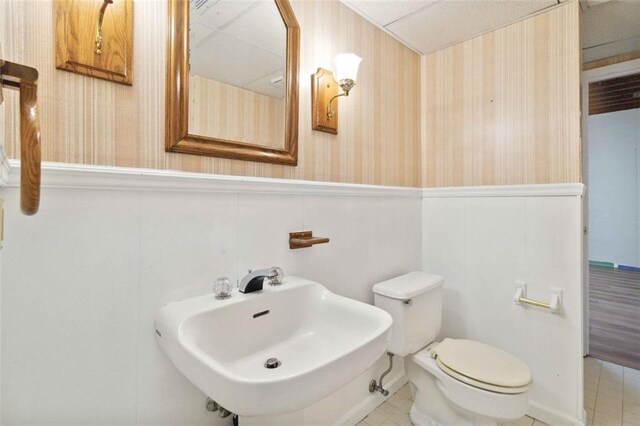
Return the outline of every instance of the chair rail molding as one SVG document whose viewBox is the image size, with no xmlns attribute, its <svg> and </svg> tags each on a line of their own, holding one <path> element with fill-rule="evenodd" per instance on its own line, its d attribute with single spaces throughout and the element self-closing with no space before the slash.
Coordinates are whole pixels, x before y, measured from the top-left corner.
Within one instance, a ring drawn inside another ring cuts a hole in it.
<svg viewBox="0 0 640 426">
<path fill-rule="evenodd" d="M 64 163 L 42 162 L 42 188 L 112 189 L 121 190 L 159 190 L 197 192 L 225 192 L 293 194 L 359 196 L 410 198 L 421 198 L 422 188 L 369 185 L 300 180 L 192 173 L 179 171 L 71 164 Z M 0 186 L 15 187 L 19 185 L 20 160 L 9 159 L 5 180 L 0 179 Z"/>
<path fill-rule="evenodd" d="M 585 184 L 579 183 L 570 183 L 568 184 L 538 184 L 516 185 L 482 186 L 450 187 L 444 187 L 424 188 L 422 191 L 422 198 L 485 197 L 512 197 L 523 196 L 528 197 L 537 196 L 541 197 L 556 196 L 574 196 L 581 197 L 584 193 Z"/>
<path fill-rule="evenodd" d="M 255 193 L 306 194 L 357 196 L 381 196 L 411 198 L 493 197 L 538 196 L 580 196 L 584 195 L 585 185 L 580 183 L 450 187 L 421 188 L 371 185 L 242 176 L 193 173 L 178 171 L 46 162 L 42 162 L 42 188 L 120 189 L 125 190 L 172 190 L 194 192 L 232 192 Z M 20 160 L 7 159 L 4 150 L 0 150 L 0 186 L 19 187 L 20 167 Z"/>
</svg>

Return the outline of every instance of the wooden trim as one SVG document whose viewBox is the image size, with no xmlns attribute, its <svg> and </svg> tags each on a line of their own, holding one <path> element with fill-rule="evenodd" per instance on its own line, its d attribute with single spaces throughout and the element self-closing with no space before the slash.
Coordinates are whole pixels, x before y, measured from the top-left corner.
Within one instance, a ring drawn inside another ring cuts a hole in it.
<svg viewBox="0 0 640 426">
<path fill-rule="evenodd" d="M 287 37 L 286 86 L 285 119 L 285 150 L 287 155 L 291 158 L 292 162 L 283 162 L 286 164 L 297 165 L 299 98 L 299 86 L 298 81 L 300 49 L 300 29 L 293 10 L 288 0 L 275 0 L 277 6 L 285 23 L 287 30 Z"/>
<path fill-rule="evenodd" d="M 169 23 L 166 90 L 165 127 L 165 149 L 169 152 L 181 153 L 296 166 L 298 158 L 298 111 L 299 103 L 298 82 L 300 30 L 289 0 L 274 0 L 287 29 L 287 59 L 286 76 L 284 149 L 277 149 L 234 141 L 189 134 L 188 128 L 189 92 L 189 66 L 188 62 L 189 42 L 189 2 L 185 0 L 168 0 Z"/>
<path fill-rule="evenodd" d="M 628 53 L 617 55 L 594 61 L 588 62 L 583 65 L 583 71 L 585 71 L 619 63 L 637 59 L 640 59 L 640 51 L 635 51 Z"/>
<path fill-rule="evenodd" d="M 593 115 L 630 109 L 640 108 L 640 73 L 633 74 L 589 83 L 588 89 L 589 103 L 589 115 Z"/>
</svg>

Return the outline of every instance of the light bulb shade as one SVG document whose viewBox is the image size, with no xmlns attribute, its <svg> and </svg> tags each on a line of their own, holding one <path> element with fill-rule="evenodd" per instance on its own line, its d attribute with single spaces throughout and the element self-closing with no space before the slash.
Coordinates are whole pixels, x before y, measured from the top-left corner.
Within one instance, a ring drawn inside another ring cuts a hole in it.
<svg viewBox="0 0 640 426">
<path fill-rule="evenodd" d="M 352 53 L 342 53 L 337 55 L 334 59 L 335 69 L 335 77 L 339 83 L 344 80 L 352 80 L 354 83 L 356 80 L 358 69 L 362 58 Z"/>
</svg>

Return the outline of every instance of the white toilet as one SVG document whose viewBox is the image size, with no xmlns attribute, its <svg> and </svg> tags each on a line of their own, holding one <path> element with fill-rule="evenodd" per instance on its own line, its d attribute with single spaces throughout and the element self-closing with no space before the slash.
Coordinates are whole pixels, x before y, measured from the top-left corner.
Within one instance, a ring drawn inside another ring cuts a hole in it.
<svg viewBox="0 0 640 426">
<path fill-rule="evenodd" d="M 405 366 L 415 399 L 409 416 L 416 426 L 439 425 L 495 425 L 500 421 L 516 419 L 526 414 L 528 407 L 528 392 L 532 383 L 531 373 L 526 364 L 508 353 L 494 347 L 476 341 L 445 338 L 440 344 L 434 341 L 441 328 L 443 277 L 422 272 L 414 272 L 376 284 L 373 288 L 375 305 L 392 314 L 393 322 L 388 351 L 399 356 L 405 356 Z"/>
</svg>

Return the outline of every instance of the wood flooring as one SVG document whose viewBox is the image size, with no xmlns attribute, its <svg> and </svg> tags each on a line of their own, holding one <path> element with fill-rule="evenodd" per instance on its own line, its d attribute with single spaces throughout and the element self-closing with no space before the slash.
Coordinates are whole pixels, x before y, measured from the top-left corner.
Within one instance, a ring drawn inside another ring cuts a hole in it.
<svg viewBox="0 0 640 426">
<path fill-rule="evenodd" d="M 619 270 L 618 269 L 590 266 L 589 287 L 589 352 L 592 357 L 636 369 L 640 369 L 640 272 Z"/>
</svg>

